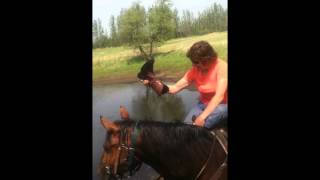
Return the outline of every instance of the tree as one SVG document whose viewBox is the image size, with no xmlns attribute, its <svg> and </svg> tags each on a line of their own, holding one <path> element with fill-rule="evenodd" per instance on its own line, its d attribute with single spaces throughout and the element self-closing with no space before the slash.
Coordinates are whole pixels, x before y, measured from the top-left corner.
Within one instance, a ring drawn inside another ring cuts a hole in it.
<svg viewBox="0 0 320 180">
<path fill-rule="evenodd" d="M 175 37 L 175 33 L 176 27 L 174 18 L 174 14 L 170 8 L 171 4 L 170 0 L 157 0 L 155 4 L 149 9 L 148 15 L 148 19 L 149 47 L 149 56 L 152 56 L 154 43 L 160 43 L 171 38 Z"/>
<path fill-rule="evenodd" d="M 98 32 L 97 27 L 97 22 L 95 19 L 92 24 L 92 32 L 93 44 L 97 39 L 97 30 Z"/>
<path fill-rule="evenodd" d="M 120 17 L 119 15 L 119 33 L 121 38 L 123 42 L 128 44 L 131 46 L 135 47 L 144 42 L 146 31 L 145 32 L 146 19 L 146 15 L 144 7 L 142 6 L 137 2 L 136 2 L 128 9 L 123 11 L 121 15 Z"/>
<path fill-rule="evenodd" d="M 107 34 L 107 30 L 105 31 L 101 24 L 101 21 L 98 17 L 98 19 L 93 21 L 92 29 L 93 41 L 93 48 L 100 48 L 108 46 L 110 43 L 109 44 L 109 39 Z"/>
<path fill-rule="evenodd" d="M 180 19 L 178 14 L 178 10 L 176 8 L 173 12 L 174 29 L 174 36 L 175 38 L 179 37 L 179 36 L 180 26 L 179 28 Z"/>
<path fill-rule="evenodd" d="M 118 18 L 119 27 L 118 31 L 119 33 L 119 37 L 122 43 L 125 43 L 135 48 L 139 48 L 145 42 L 146 42 L 147 37 L 146 26 L 146 13 L 144 7 L 139 4 L 139 2 L 135 2 L 130 8 L 126 10 L 122 10 Z"/>
<path fill-rule="evenodd" d="M 139 49 L 144 58 L 147 59 L 153 55 L 154 47 L 156 47 L 168 39 L 187 36 L 227 30 L 227 9 L 225 9 L 220 5 L 215 3 L 194 17 L 190 10 L 184 10 L 181 17 L 178 14 L 178 9 L 171 10 L 172 5 L 170 0 L 157 0 L 147 13 L 145 9 L 139 2 L 134 2 L 129 9 L 121 9 L 120 14 L 116 19 L 113 15 L 110 18 L 110 37 L 108 38 L 101 25 L 100 19 L 94 20 L 92 26 L 92 31 L 93 42 L 99 41 L 95 47 L 99 47 L 123 45 L 128 45 L 136 49 Z M 145 49 L 149 49 L 148 53 L 146 53 Z"/>
<path fill-rule="evenodd" d="M 186 35 L 190 35 L 190 23 L 192 23 L 192 30 L 191 34 L 203 34 L 213 32 L 223 31 L 227 30 L 227 10 L 224 10 L 222 6 L 218 4 L 214 3 L 207 9 L 200 13 L 196 19 L 192 19 L 192 13 L 190 19 L 190 12 L 186 11 L 183 13 L 183 17 L 182 28 L 186 34 Z"/>
<path fill-rule="evenodd" d="M 110 35 L 111 45 L 114 46 L 118 45 L 118 37 L 115 24 L 115 19 L 113 15 L 112 15 L 110 19 L 110 26 L 111 30 Z"/>
<path fill-rule="evenodd" d="M 184 10 L 183 12 L 181 24 L 180 26 L 181 26 L 183 36 L 187 36 L 192 35 L 192 25 L 194 22 L 193 13 L 188 10 Z"/>
<path fill-rule="evenodd" d="M 97 23 L 97 38 L 101 37 L 104 33 L 103 27 L 102 27 L 100 18 L 98 18 Z"/>
</svg>

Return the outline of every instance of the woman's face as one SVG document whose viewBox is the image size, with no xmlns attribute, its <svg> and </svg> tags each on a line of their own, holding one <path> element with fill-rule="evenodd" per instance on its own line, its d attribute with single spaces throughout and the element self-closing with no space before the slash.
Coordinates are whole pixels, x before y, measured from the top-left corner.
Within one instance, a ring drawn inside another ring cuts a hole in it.
<svg viewBox="0 0 320 180">
<path fill-rule="evenodd" d="M 211 60 L 194 61 L 192 59 L 192 65 L 198 69 L 199 70 L 203 72 L 207 72 L 209 69 L 212 62 Z"/>
</svg>

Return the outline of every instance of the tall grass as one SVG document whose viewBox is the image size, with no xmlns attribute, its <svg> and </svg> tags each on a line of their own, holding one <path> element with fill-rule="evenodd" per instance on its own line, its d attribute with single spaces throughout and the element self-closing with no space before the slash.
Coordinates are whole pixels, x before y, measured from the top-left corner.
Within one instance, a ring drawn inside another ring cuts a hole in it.
<svg viewBox="0 0 320 180">
<path fill-rule="evenodd" d="M 191 67 L 191 64 L 189 60 L 186 56 L 186 53 L 192 44 L 200 40 L 205 40 L 209 42 L 214 48 L 218 53 L 219 57 L 227 62 L 227 32 L 220 32 L 218 33 L 212 33 L 205 35 L 199 36 L 195 36 L 184 38 L 173 39 L 166 42 L 161 46 L 155 49 L 155 60 L 154 70 L 159 73 L 165 73 L 169 75 L 175 75 L 185 71 Z M 133 76 L 135 77 L 138 72 L 145 61 L 140 57 L 138 51 L 132 49 L 127 47 L 115 47 L 109 48 L 97 49 L 93 50 L 93 80 L 101 78 L 108 78 L 117 77 L 117 78 Z"/>
</svg>

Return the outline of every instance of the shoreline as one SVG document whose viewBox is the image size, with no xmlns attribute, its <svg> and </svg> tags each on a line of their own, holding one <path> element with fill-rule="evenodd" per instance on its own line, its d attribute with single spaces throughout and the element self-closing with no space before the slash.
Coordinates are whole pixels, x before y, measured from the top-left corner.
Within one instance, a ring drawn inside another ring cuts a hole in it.
<svg viewBox="0 0 320 180">
<path fill-rule="evenodd" d="M 94 80 L 92 80 L 92 86 L 100 86 L 113 84 L 130 83 L 139 82 L 139 79 L 134 75 L 126 75 L 128 76 L 114 77 L 105 77 Z M 173 83 L 179 80 L 183 75 L 183 73 L 178 73 L 180 74 L 173 74 L 169 75 L 165 74 L 159 74 L 155 76 L 162 81 L 170 82 L 174 82 Z"/>
</svg>

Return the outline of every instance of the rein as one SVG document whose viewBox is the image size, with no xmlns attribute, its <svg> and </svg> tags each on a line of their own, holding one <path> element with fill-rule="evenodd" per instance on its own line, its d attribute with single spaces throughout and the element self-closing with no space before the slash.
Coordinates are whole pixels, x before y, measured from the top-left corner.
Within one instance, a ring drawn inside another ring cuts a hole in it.
<svg viewBox="0 0 320 180">
<path fill-rule="evenodd" d="M 134 155 L 135 151 L 135 149 L 134 147 L 137 143 L 137 139 L 140 131 L 137 127 L 139 121 L 136 121 L 136 123 L 132 133 L 131 134 L 131 146 L 129 148 L 129 155 L 128 159 L 129 163 L 129 168 L 130 176 L 132 176 L 135 172 L 139 170 L 142 164 L 141 160 L 140 162 L 139 160 L 137 167 L 134 167 L 134 164 L 137 159 L 136 159 Z"/>
<path fill-rule="evenodd" d="M 213 153 L 214 145 L 216 141 L 215 142 L 216 138 L 214 138 L 213 139 L 213 144 L 212 144 L 209 156 L 199 172 L 196 177 L 195 180 L 197 180 L 200 176 L 206 167 L 209 161 L 209 160 L 211 157 Z M 214 137 L 215 137 L 215 134 L 213 133 L 212 132 L 213 136 Z"/>
<path fill-rule="evenodd" d="M 221 145 L 226 154 L 228 154 L 227 151 L 227 149 L 220 138 L 216 136 L 218 135 L 213 131 L 211 131 L 211 135 L 212 134 L 214 138 L 213 139 L 213 144 L 212 144 L 209 156 L 206 161 L 202 167 L 194 180 L 197 180 L 201 175 L 207 166 L 208 163 L 213 153 L 214 148 L 216 140 L 216 138 Z M 227 165 L 227 156 L 226 158 L 222 164 L 219 167 L 215 173 L 210 179 L 211 180 L 218 180 L 218 179 L 220 176 L 222 171 Z M 159 180 L 162 176 L 161 175 L 155 180 Z"/>
<path fill-rule="evenodd" d="M 228 154 L 227 152 L 227 148 L 225 146 L 222 142 L 221 140 L 214 131 L 211 131 L 211 135 L 212 134 L 214 138 L 212 146 L 211 145 L 211 150 L 208 158 L 197 175 L 195 179 L 196 180 L 200 177 L 204 170 L 206 168 L 210 158 L 211 158 L 211 157 L 213 153 L 214 145 L 216 141 L 215 142 L 216 138 L 220 144 L 223 148 L 223 150 L 224 150 L 226 154 Z M 215 173 L 210 179 L 211 180 L 216 180 L 220 177 L 222 170 L 226 167 L 227 163 L 227 156 L 226 159 L 224 161 L 219 167 Z"/>
</svg>

